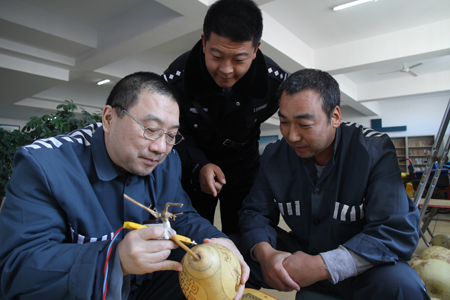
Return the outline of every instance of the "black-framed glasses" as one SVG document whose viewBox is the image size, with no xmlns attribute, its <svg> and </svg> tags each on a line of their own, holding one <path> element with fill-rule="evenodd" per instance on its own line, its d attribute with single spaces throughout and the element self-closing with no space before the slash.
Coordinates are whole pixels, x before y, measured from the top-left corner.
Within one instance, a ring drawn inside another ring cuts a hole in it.
<svg viewBox="0 0 450 300">
<path fill-rule="evenodd" d="M 164 135 L 166 135 L 166 140 L 165 138 L 166 143 L 173 146 L 179 144 L 184 138 L 178 131 L 174 132 L 165 132 L 165 130 L 161 128 L 148 126 L 150 127 L 145 127 L 140 123 L 130 114 L 125 109 L 118 105 L 116 105 L 112 107 L 116 107 L 119 108 L 137 123 L 143 130 L 143 136 L 145 139 L 154 141 L 160 138 Z"/>
</svg>

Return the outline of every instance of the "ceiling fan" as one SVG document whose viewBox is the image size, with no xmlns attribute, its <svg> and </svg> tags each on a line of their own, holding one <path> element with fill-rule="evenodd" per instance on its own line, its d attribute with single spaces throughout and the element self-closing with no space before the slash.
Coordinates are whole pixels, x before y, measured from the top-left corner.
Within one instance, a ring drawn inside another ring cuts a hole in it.
<svg viewBox="0 0 450 300">
<path fill-rule="evenodd" d="M 402 69 L 394 71 L 377 74 L 380 75 L 390 73 L 399 72 L 408 73 L 413 76 L 415 77 L 419 76 L 410 70 L 416 67 L 422 65 L 422 63 L 419 63 L 409 67 L 408 68 L 404 62 L 403 65 Z"/>
</svg>

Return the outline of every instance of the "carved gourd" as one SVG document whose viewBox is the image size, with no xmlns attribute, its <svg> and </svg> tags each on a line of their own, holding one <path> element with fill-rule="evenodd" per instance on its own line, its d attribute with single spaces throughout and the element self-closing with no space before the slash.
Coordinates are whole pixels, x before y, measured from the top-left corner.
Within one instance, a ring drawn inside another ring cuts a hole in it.
<svg viewBox="0 0 450 300">
<path fill-rule="evenodd" d="M 241 268 L 238 260 L 232 251 L 227 248 L 217 244 L 209 243 L 196 246 L 191 249 L 200 258 L 197 260 L 187 253 L 183 258 L 181 262 L 183 266 L 183 270 L 179 274 L 179 278 L 181 289 L 188 300 L 230 300 L 234 298 L 240 286 Z"/>
</svg>

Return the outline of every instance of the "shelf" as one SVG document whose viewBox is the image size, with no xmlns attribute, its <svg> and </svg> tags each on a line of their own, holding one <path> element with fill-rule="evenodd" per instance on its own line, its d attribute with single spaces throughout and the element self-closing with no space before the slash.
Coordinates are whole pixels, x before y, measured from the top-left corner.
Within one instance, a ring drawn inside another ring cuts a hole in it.
<svg viewBox="0 0 450 300">
<path fill-rule="evenodd" d="M 394 145 L 397 157 L 400 159 L 411 158 L 413 164 L 416 168 L 416 170 L 421 170 L 425 166 L 431 152 L 434 141 L 434 135 L 425 135 L 423 136 L 399 137 L 392 137 L 391 139 Z M 408 171 L 409 162 L 407 161 L 397 162 L 403 173 Z"/>
<path fill-rule="evenodd" d="M 424 148 L 432 148 L 432 146 L 408 146 L 409 149 Z"/>
</svg>

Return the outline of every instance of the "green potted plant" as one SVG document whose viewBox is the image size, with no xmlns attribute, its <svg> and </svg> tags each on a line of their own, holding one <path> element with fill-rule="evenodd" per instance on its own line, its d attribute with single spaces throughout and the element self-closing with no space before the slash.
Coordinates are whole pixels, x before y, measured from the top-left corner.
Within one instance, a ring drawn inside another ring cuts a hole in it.
<svg viewBox="0 0 450 300">
<path fill-rule="evenodd" d="M 74 130 L 81 128 L 92 123 L 101 121 L 101 113 L 95 113 L 91 114 L 81 107 L 81 118 L 74 112 L 79 108 L 71 101 L 65 100 L 65 103 L 57 106 L 58 111 L 55 114 L 45 115 L 41 117 L 32 117 L 21 130 L 7 131 L 0 128 L 0 204 L 5 196 L 5 190 L 13 170 L 13 159 L 15 151 L 20 147 L 32 143 L 35 139 L 46 138 L 69 133 Z"/>
</svg>

